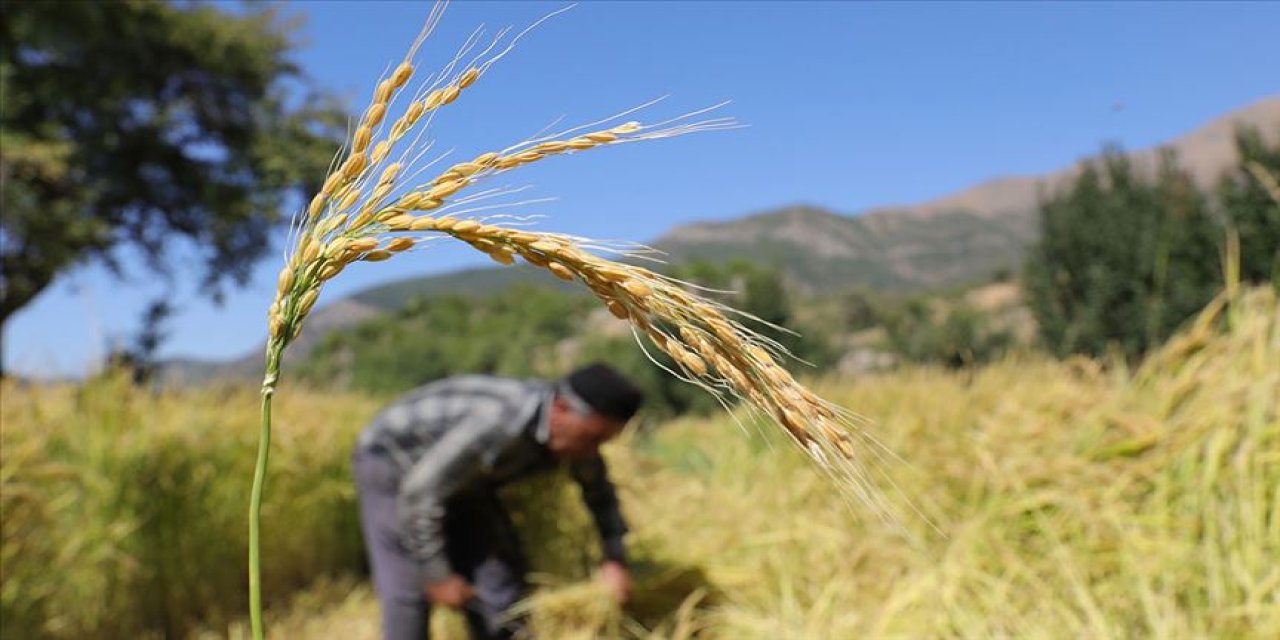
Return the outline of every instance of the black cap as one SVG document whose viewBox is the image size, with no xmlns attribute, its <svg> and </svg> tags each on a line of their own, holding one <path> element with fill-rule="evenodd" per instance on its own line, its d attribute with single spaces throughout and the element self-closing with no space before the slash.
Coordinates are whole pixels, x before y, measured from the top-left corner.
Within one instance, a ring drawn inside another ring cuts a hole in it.
<svg viewBox="0 0 1280 640">
<path fill-rule="evenodd" d="M 643 392 L 614 369 L 602 363 L 594 363 L 572 372 L 565 378 L 565 382 L 572 391 L 598 413 L 624 422 L 632 418 L 643 402 Z"/>
</svg>

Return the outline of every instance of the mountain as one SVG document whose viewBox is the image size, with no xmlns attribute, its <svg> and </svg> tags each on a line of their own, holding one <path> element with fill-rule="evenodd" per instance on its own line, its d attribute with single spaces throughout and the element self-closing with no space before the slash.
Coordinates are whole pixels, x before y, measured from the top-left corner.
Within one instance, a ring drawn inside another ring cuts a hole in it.
<svg viewBox="0 0 1280 640">
<path fill-rule="evenodd" d="M 953 285 L 987 278 L 1001 270 L 1014 270 L 1037 233 L 1036 208 L 1041 193 L 1063 188 L 1079 173 L 1080 163 L 1045 175 L 1000 177 L 937 199 L 915 204 L 873 208 L 858 215 L 843 215 L 812 206 L 798 205 L 721 222 L 697 223 L 676 227 L 649 245 L 667 253 L 671 264 L 695 258 L 718 260 L 745 258 L 780 267 L 795 287 L 812 292 L 860 286 L 883 290 L 907 290 Z M 403 304 L 411 297 L 449 292 L 475 294 L 498 290 L 517 282 L 535 282 L 571 288 L 536 268 L 474 269 L 398 281 L 374 287 L 322 307 L 308 319 L 298 340 L 290 348 L 287 360 L 297 362 L 329 331 L 348 327 Z M 1272 140 L 1280 138 L 1280 96 L 1272 96 L 1221 117 L 1160 147 L 1175 150 L 1181 165 L 1204 187 L 1235 162 L 1233 134 L 1237 124 L 1256 126 Z M 192 382 L 222 375 L 249 381 L 262 374 L 261 348 L 228 363 L 175 362 L 171 374 Z M 1139 171 L 1152 171 L 1157 165 L 1159 148 L 1129 153 Z"/>
<path fill-rule="evenodd" d="M 399 308 L 408 300 L 415 297 L 427 297 L 444 294 L 481 295 L 487 292 L 500 290 L 512 285 L 526 283 L 572 291 L 580 290 L 575 285 L 555 278 L 543 270 L 519 262 L 517 266 L 505 268 L 474 268 L 455 271 L 435 276 L 406 278 L 370 288 L 352 295 L 349 299 L 368 306 L 389 310 Z"/>
<path fill-rule="evenodd" d="M 798 286 L 812 290 L 842 289 L 854 284 L 880 289 L 915 289 L 955 284 L 987 277 L 1001 269 L 1014 269 L 1037 232 L 1036 206 L 1041 193 L 1050 193 L 1066 186 L 1079 174 L 1080 163 L 1056 172 L 1037 176 L 1000 177 L 938 199 L 916 204 L 875 208 L 851 217 L 808 206 L 796 206 L 724 222 L 700 223 L 677 227 L 652 244 L 667 253 L 673 263 L 693 258 L 719 260 L 738 256 L 773 263 L 783 268 Z M 1235 162 L 1234 131 L 1238 124 L 1256 126 L 1273 140 L 1280 136 L 1280 96 L 1268 98 L 1228 114 L 1160 147 L 1174 150 L 1182 166 L 1203 186 L 1209 186 Z M 1137 170 L 1151 173 L 1158 166 L 1160 148 L 1129 153 Z"/>
<path fill-rule="evenodd" d="M 952 284 L 989 276 L 1000 269 L 1013 267 L 1034 235 L 1030 215 L 1012 219 L 990 218 L 963 209 L 934 215 L 927 223 L 902 224 L 890 214 L 851 217 L 808 206 L 797 206 L 721 223 L 705 223 L 678 227 L 653 244 L 668 255 L 668 261 L 677 263 L 693 259 L 719 260 L 746 258 L 781 268 L 791 282 L 805 291 L 834 290 L 857 285 L 882 290 L 915 289 Z"/>
<path fill-rule="evenodd" d="M 231 360 L 221 362 L 180 358 L 167 361 L 162 365 L 159 376 L 162 385 L 178 385 L 202 383 L 214 379 L 223 379 L 250 383 L 260 381 L 263 374 L 265 343 L 251 351 Z M 318 308 L 306 319 L 302 331 L 286 352 L 283 365 L 287 368 L 290 363 L 301 361 L 330 332 L 346 329 L 384 313 L 384 309 L 350 298 L 344 298 Z"/>
</svg>

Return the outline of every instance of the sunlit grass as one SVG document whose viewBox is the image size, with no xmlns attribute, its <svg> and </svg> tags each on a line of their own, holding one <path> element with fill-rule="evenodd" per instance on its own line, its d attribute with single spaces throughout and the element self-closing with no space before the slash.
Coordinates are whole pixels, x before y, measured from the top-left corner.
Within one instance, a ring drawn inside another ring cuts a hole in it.
<svg viewBox="0 0 1280 640">
<path fill-rule="evenodd" d="M 818 380 L 817 390 L 876 419 L 875 434 L 908 462 L 888 465 L 901 490 L 924 515 L 906 521 L 915 543 L 852 506 L 805 457 L 766 429 L 741 431 L 731 419 L 676 421 L 612 446 L 609 454 L 630 520 L 637 579 L 636 605 L 618 612 L 587 579 L 594 564 L 595 538 L 570 486 L 548 477 L 511 492 L 526 543 L 543 586 L 527 605 L 543 637 L 873 638 L 878 637 L 1280 637 L 1280 346 L 1280 313 L 1274 291 L 1254 290 L 1240 303 L 1189 328 L 1137 370 L 1085 360 L 1014 359 L 967 374 L 918 367 L 856 381 Z M 210 636 L 244 636 L 243 504 L 255 419 L 250 390 L 146 394 L 109 379 L 78 388 L 3 388 L 4 635 L 120 637 L 204 627 Z M 356 432 L 384 399 L 299 392 L 281 397 L 276 471 L 266 507 L 269 593 L 303 592 L 271 605 L 272 636 L 283 638 L 376 638 L 377 606 L 360 575 L 362 564 L 347 457 Z M 438 617 L 438 637 L 457 637 L 456 618 Z"/>
</svg>

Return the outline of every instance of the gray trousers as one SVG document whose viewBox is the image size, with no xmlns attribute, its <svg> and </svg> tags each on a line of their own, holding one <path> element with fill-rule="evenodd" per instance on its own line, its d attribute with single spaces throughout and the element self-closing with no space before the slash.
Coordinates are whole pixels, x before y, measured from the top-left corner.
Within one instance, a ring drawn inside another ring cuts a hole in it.
<svg viewBox="0 0 1280 640">
<path fill-rule="evenodd" d="M 475 491 L 452 499 L 446 505 L 445 523 L 446 553 L 452 567 L 472 584 L 476 595 L 463 612 L 473 638 L 486 640 L 528 637 L 523 621 L 509 617 L 506 611 L 525 594 L 524 563 L 512 526 L 496 495 L 491 491 Z M 430 611 L 418 573 L 418 565 L 401 542 L 396 501 L 401 473 L 390 458 L 358 449 L 351 461 L 359 498 L 361 523 L 375 590 L 380 604 L 383 636 L 387 640 L 421 640 L 428 638 Z"/>
</svg>

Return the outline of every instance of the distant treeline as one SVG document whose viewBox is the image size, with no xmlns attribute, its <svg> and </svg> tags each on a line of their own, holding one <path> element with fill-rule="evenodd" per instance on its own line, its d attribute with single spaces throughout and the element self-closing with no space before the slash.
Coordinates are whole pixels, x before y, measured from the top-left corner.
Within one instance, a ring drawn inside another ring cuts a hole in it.
<svg viewBox="0 0 1280 640">
<path fill-rule="evenodd" d="M 1043 199 L 1040 209 L 1041 237 L 1030 253 L 1023 282 L 1044 346 L 1059 355 L 1080 353 L 1097 356 L 1113 350 L 1133 360 L 1160 344 L 1219 291 L 1233 269 L 1244 282 L 1280 281 L 1280 126 L 1269 145 L 1259 130 L 1242 128 L 1236 132 L 1237 164 L 1221 176 L 1214 188 L 1206 191 L 1198 187 L 1171 152 L 1163 155 L 1154 173 L 1138 171 L 1118 147 L 1107 147 L 1099 159 L 1088 162 L 1070 187 Z"/>
<path fill-rule="evenodd" d="M 1213 298 L 1228 278 L 1223 265 L 1237 265 L 1242 281 L 1273 281 L 1280 266 L 1280 209 L 1273 177 L 1280 174 L 1280 148 L 1252 129 L 1237 134 L 1240 162 L 1208 192 L 1197 186 L 1172 155 L 1165 155 L 1154 172 L 1137 170 L 1120 150 L 1110 146 L 1061 192 L 1046 194 L 1040 205 L 1041 238 L 1031 249 L 1020 278 L 1008 269 L 992 278 L 1021 288 L 1021 298 L 995 305 L 970 303 L 963 288 L 910 295 L 851 289 L 801 297 L 787 286 L 782 265 L 764 265 L 741 260 L 719 263 L 696 261 L 670 267 L 667 275 L 707 288 L 701 292 L 751 315 L 757 328 L 796 355 L 790 367 L 799 374 L 827 372 L 858 351 L 895 362 L 920 362 L 956 368 L 985 363 L 1029 342 L 1055 354 L 1120 355 L 1133 361 L 1161 342 Z M 556 376 L 590 359 L 609 361 L 643 384 L 650 397 L 649 410 L 657 417 L 715 409 L 712 398 L 663 371 L 666 356 L 657 349 L 642 350 L 624 324 L 614 322 L 589 296 L 522 282 L 486 295 L 439 294 L 415 299 L 399 309 L 348 332 L 330 334 L 299 370 L 312 384 L 388 394 L 454 374 L 480 372 L 514 376 Z M 1228 238 L 1238 238 L 1238 251 L 1228 251 Z"/>
<path fill-rule="evenodd" d="M 597 360 L 609 362 L 636 380 L 647 391 L 649 413 L 660 417 L 715 408 L 714 401 L 703 392 L 668 375 L 661 367 L 673 368 L 666 354 L 656 349 L 641 350 L 626 325 L 615 321 L 590 297 L 523 282 L 484 296 L 451 293 L 413 299 L 400 309 L 360 325 L 351 331 L 330 334 L 312 353 L 298 374 L 314 385 L 392 393 L 450 375 L 479 372 L 521 377 L 528 376 L 555 377 L 582 363 Z M 831 355 L 821 340 L 767 326 L 793 327 L 792 307 L 779 272 L 743 262 L 725 264 L 693 263 L 672 271 L 671 275 L 710 287 L 742 290 L 742 295 L 711 294 L 764 322 L 755 328 L 785 346 L 799 358 L 825 368 Z"/>
</svg>

